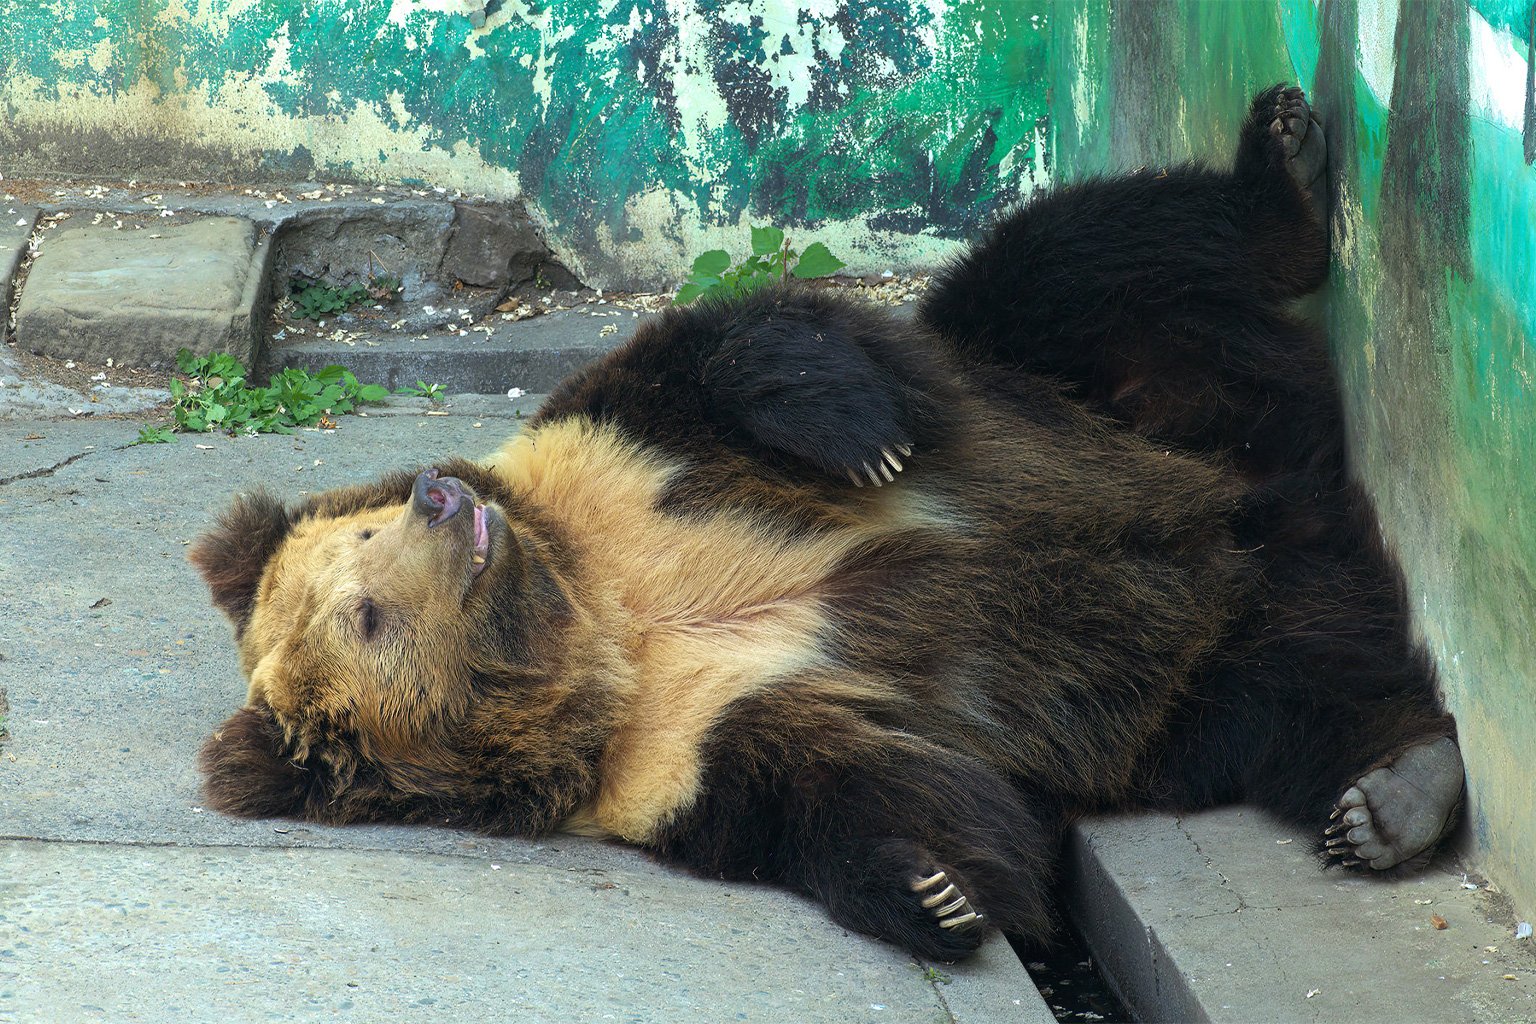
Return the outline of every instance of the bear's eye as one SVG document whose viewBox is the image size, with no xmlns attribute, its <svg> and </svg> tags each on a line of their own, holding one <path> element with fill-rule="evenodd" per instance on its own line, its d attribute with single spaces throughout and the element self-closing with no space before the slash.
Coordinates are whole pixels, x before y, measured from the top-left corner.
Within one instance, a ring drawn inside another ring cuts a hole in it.
<svg viewBox="0 0 1536 1024">
<path fill-rule="evenodd" d="M 363 541 L 367 541 L 373 536 L 375 531 L 371 529 L 363 529 L 360 534 L 360 539 Z"/>
<path fill-rule="evenodd" d="M 378 629 L 379 617 L 377 608 L 373 602 L 365 599 L 362 603 L 360 611 L 360 623 L 364 639 L 371 639 Z"/>
</svg>

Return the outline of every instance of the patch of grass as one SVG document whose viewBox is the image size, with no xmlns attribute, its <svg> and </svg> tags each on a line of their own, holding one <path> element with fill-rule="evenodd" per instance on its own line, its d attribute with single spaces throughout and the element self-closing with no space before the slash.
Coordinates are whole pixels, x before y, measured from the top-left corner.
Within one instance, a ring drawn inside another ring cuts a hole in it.
<svg viewBox="0 0 1536 1024">
<path fill-rule="evenodd" d="M 752 255 L 733 266 L 728 252 L 722 249 L 705 252 L 694 260 L 689 277 L 673 299 L 673 305 L 683 305 L 709 295 L 742 295 L 772 282 L 790 277 L 809 279 L 831 275 L 846 264 L 833 255 L 822 242 L 811 243 L 802 253 L 790 248 L 782 229 L 755 226 L 751 228 Z"/>
<path fill-rule="evenodd" d="M 934 966 L 928 966 L 923 969 L 924 973 L 924 979 L 931 983 L 947 985 L 951 983 L 951 977 L 947 975 Z"/>
</svg>

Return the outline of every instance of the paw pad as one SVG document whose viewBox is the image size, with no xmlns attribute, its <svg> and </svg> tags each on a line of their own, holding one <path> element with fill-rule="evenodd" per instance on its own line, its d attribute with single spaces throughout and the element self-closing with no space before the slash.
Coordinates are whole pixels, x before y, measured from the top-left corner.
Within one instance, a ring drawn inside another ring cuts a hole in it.
<svg viewBox="0 0 1536 1024">
<path fill-rule="evenodd" d="M 936 917 L 939 927 L 949 929 L 985 921 L 984 916 L 976 912 L 965 895 L 949 880 L 946 871 L 939 870 L 927 878 L 918 879 L 911 884 L 912 891 L 920 897 L 921 905 Z"/>
<path fill-rule="evenodd" d="M 1442 837 L 1453 827 L 1459 807 L 1464 774 L 1459 751 L 1453 739 L 1445 738 L 1408 748 L 1390 764 L 1363 775 L 1340 796 L 1324 832 L 1326 852 L 1347 867 L 1365 866 L 1381 871 L 1429 855 Z"/>
</svg>

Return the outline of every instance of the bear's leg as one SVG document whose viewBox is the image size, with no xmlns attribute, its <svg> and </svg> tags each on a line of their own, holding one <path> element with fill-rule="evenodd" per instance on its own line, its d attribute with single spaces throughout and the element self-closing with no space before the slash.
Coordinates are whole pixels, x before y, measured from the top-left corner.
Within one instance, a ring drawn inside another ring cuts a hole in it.
<svg viewBox="0 0 1536 1024">
<path fill-rule="evenodd" d="M 843 710 L 816 707 L 782 696 L 753 697 L 737 706 L 717 728 L 703 752 L 707 766 L 696 801 L 649 844 L 664 857 L 714 876 L 778 882 L 818 898 L 841 925 L 900 945 L 920 956 L 951 961 L 970 954 L 992 926 L 1041 942 L 1054 930 L 1047 896 L 1054 869 L 1058 824 L 999 776 L 971 758 L 908 735 L 886 732 Z"/>
<path fill-rule="evenodd" d="M 1197 723 L 1185 720 L 1163 762 L 1172 805 L 1188 809 L 1245 798 L 1313 832 L 1314 848 L 1350 867 L 1362 866 L 1380 870 L 1425 859 L 1456 824 L 1463 786 L 1463 769 L 1451 719 L 1427 701 L 1409 697 L 1331 696 L 1266 677 L 1262 668 L 1236 666 L 1199 711 Z M 1285 657 L 1282 650 L 1270 649 L 1267 657 Z"/>
<path fill-rule="evenodd" d="M 797 814 L 802 857 L 790 881 L 821 899 L 841 925 L 897 943 L 922 956 L 942 960 L 956 960 L 977 948 L 990 925 L 1042 943 L 1053 929 L 1045 888 L 1053 873 L 1054 830 L 1007 783 L 971 762 L 902 744 L 909 749 L 891 752 L 898 760 L 872 772 L 856 769 L 801 783 Z"/>
<path fill-rule="evenodd" d="M 1266 533 L 1266 591 L 1230 642 L 1229 660 L 1197 682 L 1195 698 L 1175 712 L 1168 744 L 1155 758 L 1153 802 L 1194 808 L 1246 798 L 1314 831 L 1319 852 L 1340 857 L 1346 865 L 1383 869 L 1427 855 L 1456 822 L 1463 778 L 1453 719 L 1439 707 L 1430 659 L 1408 634 L 1406 603 L 1373 530 L 1360 524 L 1369 507 L 1363 505 L 1344 515 L 1288 513 Z"/>
<path fill-rule="evenodd" d="M 1315 228 L 1326 232 L 1328 212 L 1327 177 L 1327 151 L 1325 134 L 1300 88 L 1276 85 L 1255 97 L 1241 132 L 1234 172 L 1238 179 L 1261 193 L 1272 189 L 1280 174 L 1286 175 L 1306 200 L 1307 222 L 1296 230 L 1309 233 Z M 1289 199 L 1290 190 L 1282 190 L 1286 195 L 1276 197 L 1277 212 L 1296 212 Z M 1286 228 L 1277 225 L 1272 229 L 1278 234 L 1286 234 Z"/>
<path fill-rule="evenodd" d="M 1091 180 L 1056 190 L 1016 210 L 936 278 L 918 310 L 922 321 L 979 358 L 1061 378 L 1081 397 L 1150 436 L 1194 448 L 1228 451 L 1267 470 L 1337 431 L 1338 416 L 1326 351 L 1320 337 L 1297 321 L 1288 305 L 1325 282 L 1328 263 L 1325 223 L 1316 210 L 1326 143 L 1299 90 L 1276 87 L 1255 98 L 1244 125 L 1234 170 L 1223 173 L 1196 165 L 1147 169 L 1120 178 Z"/>
</svg>

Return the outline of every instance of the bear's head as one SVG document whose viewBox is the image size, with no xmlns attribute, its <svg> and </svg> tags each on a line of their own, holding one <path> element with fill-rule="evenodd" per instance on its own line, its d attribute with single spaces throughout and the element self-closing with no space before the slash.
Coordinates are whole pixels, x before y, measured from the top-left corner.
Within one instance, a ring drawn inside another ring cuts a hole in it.
<svg viewBox="0 0 1536 1024">
<path fill-rule="evenodd" d="M 457 461 L 419 473 L 395 473 L 373 484 L 325 492 L 293 510 L 263 493 L 240 497 L 189 553 L 233 627 L 249 687 L 246 704 L 207 740 L 200 755 L 208 802 L 218 810 L 249 817 L 298 816 L 318 821 L 400 820 L 449 822 L 492 831 L 535 832 L 551 827 L 590 795 L 615 707 L 609 651 L 593 629 L 557 538 L 478 465 Z"/>
</svg>

